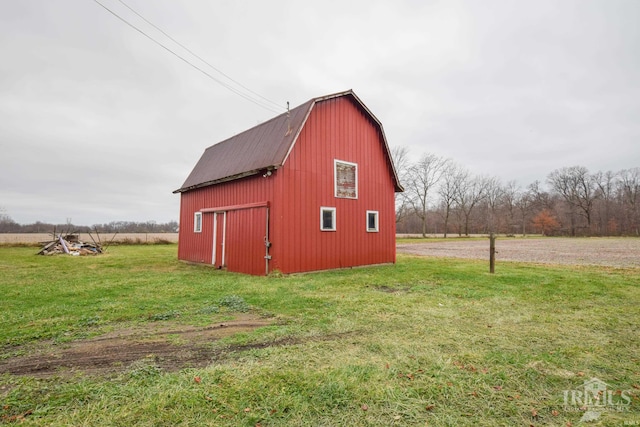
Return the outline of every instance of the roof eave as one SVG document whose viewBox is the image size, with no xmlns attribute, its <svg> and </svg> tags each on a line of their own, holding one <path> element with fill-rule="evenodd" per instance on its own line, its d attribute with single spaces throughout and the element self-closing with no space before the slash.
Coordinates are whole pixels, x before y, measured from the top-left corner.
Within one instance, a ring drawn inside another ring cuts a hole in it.
<svg viewBox="0 0 640 427">
<path fill-rule="evenodd" d="M 266 170 L 274 170 L 278 169 L 282 165 L 271 165 L 234 175 L 215 180 L 205 182 L 195 185 L 178 189 L 172 192 L 174 194 L 183 193 L 189 191 L 222 183 L 236 180 L 251 176 L 256 175 Z"/>
</svg>

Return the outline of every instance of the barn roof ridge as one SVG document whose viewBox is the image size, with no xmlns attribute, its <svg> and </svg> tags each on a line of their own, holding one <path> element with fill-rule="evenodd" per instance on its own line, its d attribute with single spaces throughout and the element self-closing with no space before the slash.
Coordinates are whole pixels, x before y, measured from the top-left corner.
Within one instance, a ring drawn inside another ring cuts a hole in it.
<svg viewBox="0 0 640 427">
<path fill-rule="evenodd" d="M 377 118 L 355 94 L 352 89 L 310 99 L 306 102 L 288 111 L 206 148 L 203 154 L 181 187 L 172 193 L 179 193 L 224 182 L 230 181 L 257 174 L 264 170 L 277 169 L 285 164 L 312 110 L 317 103 L 344 96 L 351 96 L 355 101 L 374 122 L 379 128 L 393 175 L 397 192 L 403 190 L 398 178 L 381 122 Z M 225 157 L 225 163 L 215 161 L 220 157 Z"/>
</svg>

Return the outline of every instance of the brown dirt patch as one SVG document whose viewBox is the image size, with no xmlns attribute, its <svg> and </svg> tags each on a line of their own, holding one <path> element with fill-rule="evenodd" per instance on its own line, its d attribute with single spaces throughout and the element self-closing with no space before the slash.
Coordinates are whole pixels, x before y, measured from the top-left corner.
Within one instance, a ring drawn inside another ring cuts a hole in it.
<svg viewBox="0 0 640 427">
<path fill-rule="evenodd" d="M 91 339 L 73 342 L 66 345 L 56 345 L 45 343 L 25 356 L 14 357 L 0 361 L 0 374 L 6 373 L 39 377 L 49 377 L 55 375 L 74 374 L 80 372 L 88 374 L 103 374 L 125 370 L 136 361 L 145 360 L 166 371 L 174 371 L 189 367 L 200 367 L 207 366 L 223 355 L 220 349 L 214 350 L 211 344 L 219 339 L 272 324 L 273 320 L 250 315 L 245 315 L 234 320 L 199 328 L 190 326 L 155 328 L 152 324 L 144 327 L 121 330 Z M 291 342 L 283 340 L 275 343 L 230 347 L 224 353 L 274 345 L 285 345 Z"/>
<path fill-rule="evenodd" d="M 628 268 L 640 268 L 640 239 L 636 238 L 537 238 L 533 239 L 519 238 L 497 238 L 496 243 L 496 260 L 552 264 L 589 265 Z M 397 244 L 398 253 L 438 257 L 447 257 L 489 260 L 489 238 L 485 240 L 468 240 L 452 239 L 448 241 L 443 241 L 407 243 Z"/>
<path fill-rule="evenodd" d="M 398 293 L 405 293 L 409 291 L 410 289 L 411 288 L 407 287 L 396 288 L 384 285 L 378 285 L 380 286 L 376 286 L 373 288 L 381 292 L 393 294 Z"/>
</svg>

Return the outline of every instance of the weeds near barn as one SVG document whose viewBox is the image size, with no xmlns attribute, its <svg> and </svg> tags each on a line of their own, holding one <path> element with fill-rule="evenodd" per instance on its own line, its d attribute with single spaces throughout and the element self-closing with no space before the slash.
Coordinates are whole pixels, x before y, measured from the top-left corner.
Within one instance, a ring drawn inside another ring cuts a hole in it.
<svg viewBox="0 0 640 427">
<path fill-rule="evenodd" d="M 206 343 L 212 357 L 200 368 L 185 366 L 172 370 L 162 368 L 162 354 L 145 354 L 133 363 L 123 363 L 100 375 L 64 370 L 45 377 L 0 374 L 0 423 L 21 421 L 29 425 L 165 425 L 258 426 L 345 425 L 377 426 L 514 425 L 578 425 L 582 413 L 564 408 L 563 391 L 578 389 L 586 379 L 595 377 L 620 390 L 632 390 L 632 400 L 625 412 L 608 411 L 590 425 L 619 425 L 640 420 L 640 383 L 638 326 L 640 319 L 640 269 L 549 267 L 503 262 L 495 275 L 486 274 L 486 262 L 399 256 L 398 265 L 276 277 L 250 277 L 177 262 L 175 246 L 115 246 L 104 257 L 34 257 L 32 248 L 0 248 L 0 281 L 4 298 L 0 299 L 0 371 L 13 358 L 63 349 L 78 342 L 127 330 L 168 329 L 220 326 L 242 315 L 265 319 L 262 326 Z M 190 341 L 181 334 L 174 345 Z"/>
</svg>

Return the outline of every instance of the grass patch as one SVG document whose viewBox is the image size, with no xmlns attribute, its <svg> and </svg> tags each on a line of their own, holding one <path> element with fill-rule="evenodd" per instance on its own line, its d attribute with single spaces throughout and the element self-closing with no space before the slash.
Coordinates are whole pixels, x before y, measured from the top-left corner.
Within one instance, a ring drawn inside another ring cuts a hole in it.
<svg viewBox="0 0 640 427">
<path fill-rule="evenodd" d="M 235 312 L 245 312 L 249 311 L 249 306 L 243 298 L 237 295 L 228 295 L 230 296 L 225 296 L 220 299 L 218 303 L 221 306 L 226 308 L 230 311 Z"/>
<path fill-rule="evenodd" d="M 580 390 L 585 380 L 595 377 L 608 384 L 616 402 L 630 395 L 622 411 L 604 410 L 592 425 L 619 425 L 640 420 L 640 334 L 640 269 L 549 267 L 504 262 L 496 275 L 487 274 L 485 262 L 400 256 L 396 265 L 276 277 L 250 277 L 177 262 L 175 245 L 116 246 L 102 257 L 36 257 L 30 248 L 0 248 L 0 285 L 4 296 L 0 301 L 0 373 L 3 361 L 43 346 L 63 346 L 83 338 L 133 327 L 213 325 L 244 311 L 269 313 L 279 320 L 272 325 L 210 343 L 221 355 L 204 368 L 164 372 L 151 354 L 109 376 L 84 375 L 37 378 L 0 374 L 0 422 L 21 421 L 28 425 L 125 425 L 298 426 L 304 425 L 415 426 L 578 425 L 583 413 L 580 408 L 565 407 L 564 391 Z"/>
<path fill-rule="evenodd" d="M 30 248 L 39 248 L 42 246 L 41 243 L 37 242 L 0 242 L 0 248 L 18 248 L 20 247 L 25 248 L 29 247 Z"/>
</svg>

